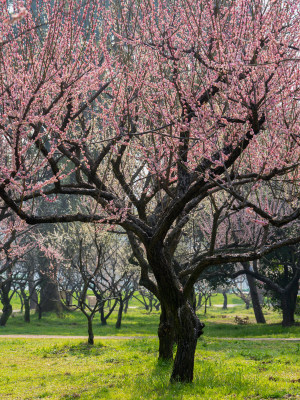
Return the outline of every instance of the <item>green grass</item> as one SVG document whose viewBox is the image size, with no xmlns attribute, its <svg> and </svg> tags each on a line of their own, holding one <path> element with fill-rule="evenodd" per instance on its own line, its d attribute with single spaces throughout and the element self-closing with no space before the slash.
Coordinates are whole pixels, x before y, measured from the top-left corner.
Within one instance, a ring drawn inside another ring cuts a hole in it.
<svg viewBox="0 0 300 400">
<path fill-rule="evenodd" d="M 38 399 L 61 400 L 108 400 L 112 399 L 133 400 L 150 400 L 263 399 L 300 399 L 297 395 L 300 391 L 300 342 L 242 342 L 235 339 L 241 337 L 300 337 L 300 326 L 282 328 L 280 324 L 281 315 L 269 310 L 265 310 L 268 325 L 256 325 L 252 309 L 246 310 L 240 299 L 230 296 L 228 303 L 235 306 L 226 310 L 211 306 L 205 316 L 200 309 L 199 316 L 206 325 L 205 332 L 198 344 L 195 361 L 195 378 L 193 384 L 169 384 L 172 364 L 157 362 L 158 341 L 150 336 L 156 335 L 159 318 L 159 312 L 146 313 L 136 300 L 132 300 L 128 312 L 124 317 L 121 330 L 115 330 L 116 312 L 109 318 L 107 326 L 101 326 L 98 315 L 94 321 L 94 333 L 99 336 L 122 335 L 141 335 L 142 339 L 126 340 L 96 340 L 95 346 L 91 347 L 78 339 L 5 339 L 0 337 L 0 400 L 31 400 Z M 54 314 L 44 314 L 40 321 L 33 313 L 30 325 L 23 321 L 23 315 L 16 313 L 9 320 L 6 327 L 0 327 L 0 334 L 27 334 L 86 335 L 87 329 L 86 318 L 79 312 L 65 313 L 60 319 Z M 244 326 L 238 325 L 233 321 L 236 315 L 243 317 L 248 316 L 250 323 Z M 219 295 L 212 299 L 212 304 L 222 304 L 222 299 Z M 227 337 L 231 340 L 220 340 L 216 337 Z"/>
<path fill-rule="evenodd" d="M 154 399 L 158 400 L 231 399 L 259 399 L 288 398 L 295 399 L 300 390 L 300 345 L 295 343 L 262 343 L 230 341 L 221 341 L 209 339 L 199 341 L 195 363 L 195 378 L 193 384 L 169 384 L 171 365 L 157 362 L 157 340 L 149 338 L 140 340 L 97 341 L 95 346 L 91 347 L 77 340 L 28 340 L 14 339 L 0 340 L 0 398 L 4 400 L 31 400 L 35 399 L 68 400 L 74 399 L 91 400 L 114 399 L 131 400 Z"/>
<path fill-rule="evenodd" d="M 76 335 L 86 335 L 87 331 L 87 319 L 78 311 L 65 313 L 59 317 L 53 313 L 45 313 L 40 321 L 34 312 L 31 316 L 31 321 L 29 324 L 24 322 L 23 315 L 19 313 L 14 313 L 14 316 L 9 319 L 5 327 L 0 327 L 0 334 L 29 334 Z M 149 314 L 142 310 L 137 310 L 133 309 L 123 316 L 122 329 L 115 329 L 115 325 L 117 314 L 115 311 L 108 321 L 108 326 L 101 326 L 99 315 L 94 318 L 94 334 L 99 336 L 120 335 L 156 335 L 159 317 L 159 313 Z"/>
<path fill-rule="evenodd" d="M 300 329 L 299 325 L 294 327 L 284 328 L 280 325 L 281 317 L 278 313 L 268 310 L 264 310 L 265 316 L 267 321 L 267 325 L 260 325 L 256 324 L 253 312 L 253 309 L 246 310 L 244 304 L 237 302 L 241 300 L 231 295 L 229 302 L 235 306 L 224 310 L 213 305 L 216 304 L 221 304 L 221 298 L 213 298 L 212 305 L 204 315 L 203 307 L 198 313 L 200 318 L 206 325 L 204 332 L 204 337 L 228 337 L 232 338 L 239 337 L 300 337 Z M 45 313 L 40 321 L 34 312 L 31 316 L 31 324 L 25 323 L 21 313 L 15 312 L 12 317 L 8 320 L 6 327 L 0 327 L 0 334 L 36 334 L 69 335 L 81 336 L 87 334 L 87 322 L 85 317 L 79 312 L 72 312 L 66 313 L 60 318 L 55 314 Z M 122 335 L 156 335 L 159 319 L 159 312 L 154 311 L 150 314 L 143 309 L 139 304 L 137 300 L 133 299 L 127 314 L 124 314 L 121 330 L 115 329 L 115 325 L 117 314 L 116 310 L 109 319 L 107 326 L 101 326 L 98 314 L 94 319 L 94 334 L 99 336 Z M 237 325 L 234 320 L 235 316 L 244 317 L 249 317 L 249 324 L 245 325 Z M 298 323 L 300 319 L 298 315 Z"/>
</svg>

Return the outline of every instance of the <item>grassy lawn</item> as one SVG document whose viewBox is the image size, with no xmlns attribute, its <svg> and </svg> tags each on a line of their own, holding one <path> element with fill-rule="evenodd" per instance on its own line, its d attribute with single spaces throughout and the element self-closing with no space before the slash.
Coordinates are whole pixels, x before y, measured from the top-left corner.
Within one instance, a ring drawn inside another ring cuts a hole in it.
<svg viewBox="0 0 300 400">
<path fill-rule="evenodd" d="M 300 399 L 300 342 L 242 342 L 234 339 L 241 337 L 300 337 L 300 326 L 282 328 L 280 324 L 281 316 L 269 310 L 264 310 L 268 324 L 264 326 L 255 324 L 253 309 L 246 310 L 242 302 L 234 296 L 229 296 L 228 303 L 235 305 L 225 310 L 215 306 L 222 303 L 222 296 L 217 296 L 212 299 L 212 307 L 208 308 L 206 315 L 200 309 L 199 316 L 206 323 L 205 333 L 199 341 L 196 354 L 194 383 L 189 385 L 177 384 L 169 385 L 171 365 L 157 362 L 158 341 L 150 336 L 156 336 L 159 317 L 159 312 L 147 313 L 135 299 L 131 303 L 120 330 L 115 330 L 116 312 L 109 318 L 107 326 L 101 326 L 98 315 L 94 320 L 94 334 L 101 336 L 119 335 L 128 336 L 140 335 L 142 339 L 126 340 L 96 340 L 95 347 L 89 347 L 83 339 L 10 339 L 0 338 L 0 400 L 26 400 L 41 399 L 62 400 L 83 399 L 97 400 L 108 399 L 136 400 L 143 399 L 147 400 L 242 399 Z M 0 327 L 0 334 L 25 334 L 86 335 L 87 330 L 86 319 L 80 312 L 66 313 L 59 318 L 54 314 L 45 314 L 40 321 L 34 313 L 30 324 L 23 322 L 23 315 L 16 313 L 9 320 L 6 327 Z M 236 315 L 240 317 L 249 316 L 249 325 L 238 325 L 233 321 Z M 227 340 L 219 340 L 218 337 L 231 338 Z"/>
<path fill-rule="evenodd" d="M 278 313 L 265 309 L 264 311 L 267 322 L 267 325 L 256 325 L 253 309 L 246 310 L 242 301 L 234 295 L 229 295 L 228 303 L 234 305 L 226 310 L 216 306 L 222 304 L 222 296 L 218 295 L 212 298 L 212 306 L 207 309 L 206 315 L 202 307 L 198 313 L 199 317 L 206 325 L 204 332 L 204 337 L 208 338 L 213 337 L 227 337 L 231 338 L 240 337 L 300 337 L 300 327 L 298 326 L 283 329 L 280 323 L 281 317 Z M 64 313 L 62 317 L 49 313 L 44 314 L 40 321 L 34 312 L 31 316 L 31 323 L 29 324 L 24 322 L 22 313 L 14 312 L 12 317 L 8 320 L 6 327 L 0 327 L 0 334 L 24 334 L 73 335 L 77 336 L 86 335 L 87 331 L 87 322 L 85 317 L 79 312 L 74 312 Z M 136 299 L 132 299 L 127 314 L 124 314 L 121 330 L 114 329 L 117 316 L 116 310 L 109 319 L 107 326 L 101 326 L 99 316 L 94 317 L 94 334 L 100 336 L 121 335 L 156 335 L 159 319 L 159 312 L 154 311 L 150 314 L 146 311 Z M 244 317 L 248 317 L 250 322 L 246 325 L 237 325 L 235 322 L 235 316 Z M 300 323 L 300 318 L 298 315 L 298 320 Z"/>
<path fill-rule="evenodd" d="M 114 340 L 97 341 L 93 348 L 77 340 L 34 340 L 14 339 L 0 340 L 0 399 L 9 400 L 57 399 L 61 400 L 82 399 L 98 400 L 105 399 L 135 400 L 144 399 L 170 400 L 217 399 L 256 399 L 285 398 L 296 399 L 300 391 L 300 344 L 291 342 L 281 343 L 240 342 L 232 340 L 222 342 L 215 339 L 205 339 L 199 341 L 196 357 L 194 383 L 189 385 L 177 384 L 169 385 L 171 365 L 157 362 L 157 351 L 158 343 L 156 339 L 146 338 L 141 340 Z"/>
</svg>

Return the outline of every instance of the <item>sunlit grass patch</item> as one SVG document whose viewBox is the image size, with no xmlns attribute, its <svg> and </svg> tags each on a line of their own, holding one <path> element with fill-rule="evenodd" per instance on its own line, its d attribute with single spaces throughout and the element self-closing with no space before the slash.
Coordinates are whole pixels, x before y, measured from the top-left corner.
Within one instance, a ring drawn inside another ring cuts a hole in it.
<svg viewBox="0 0 300 400">
<path fill-rule="evenodd" d="M 141 340 L 97 341 L 93 348 L 82 341 L 74 340 L 30 340 L 12 339 L 0 341 L 0 361 L 1 365 L 0 384 L 0 398 L 10 400 L 20 399 L 24 400 L 45 398 L 51 400 L 81 399 L 90 400 L 114 399 L 119 400 L 151 400 L 238 399 L 298 398 L 296 396 L 300 391 L 300 352 L 298 343 L 275 343 L 241 342 L 236 340 L 222 341 L 215 339 L 203 339 L 199 341 L 195 361 L 195 378 L 193 384 L 169 384 L 172 363 L 157 362 L 158 343 L 156 339 L 145 338 Z"/>
</svg>

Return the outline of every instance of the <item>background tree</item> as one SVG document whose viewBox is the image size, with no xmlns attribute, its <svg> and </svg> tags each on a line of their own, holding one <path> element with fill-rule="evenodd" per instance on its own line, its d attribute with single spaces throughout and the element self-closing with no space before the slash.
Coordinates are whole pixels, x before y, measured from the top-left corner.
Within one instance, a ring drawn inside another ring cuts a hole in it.
<svg viewBox="0 0 300 400">
<path fill-rule="evenodd" d="M 31 241 L 30 237 L 34 238 L 34 234 L 30 236 L 33 230 L 29 227 L 21 220 L 9 212 L 6 207 L 2 207 L 0 214 L 0 228 L 1 232 L 0 237 L 0 298 L 3 306 L 2 313 L 0 320 L 0 326 L 5 326 L 13 311 L 11 303 L 12 298 L 17 291 L 16 284 L 19 275 L 18 271 L 21 265 L 30 252 L 32 252 L 36 245 L 36 243 Z"/>
<path fill-rule="evenodd" d="M 259 267 L 253 270 L 249 269 L 239 271 L 235 274 L 245 273 L 257 279 L 263 286 L 264 290 L 269 298 L 272 306 L 276 309 L 281 309 L 283 318 L 282 323 L 283 326 L 292 326 L 295 322 L 294 316 L 297 302 L 297 296 L 299 288 L 300 275 L 299 260 L 299 246 L 288 246 L 277 250 L 267 255 L 260 260 Z"/>
</svg>

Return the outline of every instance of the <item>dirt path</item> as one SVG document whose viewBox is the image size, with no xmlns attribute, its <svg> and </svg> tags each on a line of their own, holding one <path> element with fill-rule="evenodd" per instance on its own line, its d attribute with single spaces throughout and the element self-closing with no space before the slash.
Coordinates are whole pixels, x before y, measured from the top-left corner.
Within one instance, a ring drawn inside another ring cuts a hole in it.
<svg viewBox="0 0 300 400">
<path fill-rule="evenodd" d="M 36 335 L 30 334 L 26 335 L 20 334 L 14 334 L 10 335 L 0 335 L 0 340 L 3 339 L 87 339 L 87 336 L 72 336 L 50 335 Z M 221 337 L 223 338 L 217 337 L 207 337 L 207 339 L 226 340 L 249 341 L 291 341 L 300 342 L 300 338 L 271 338 L 255 337 L 239 338 Z M 124 340 L 145 339 L 154 339 L 158 336 L 95 336 L 94 339 L 97 340 Z"/>
</svg>

